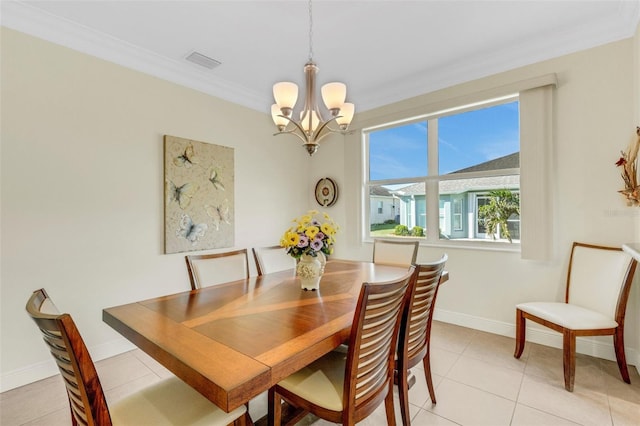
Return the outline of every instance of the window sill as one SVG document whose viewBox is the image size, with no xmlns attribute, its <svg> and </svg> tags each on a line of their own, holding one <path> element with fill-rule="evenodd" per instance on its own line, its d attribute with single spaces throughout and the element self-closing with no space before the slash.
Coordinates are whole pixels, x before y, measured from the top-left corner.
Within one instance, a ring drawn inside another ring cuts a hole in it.
<svg viewBox="0 0 640 426">
<path fill-rule="evenodd" d="M 419 238 L 406 238 L 406 240 L 419 241 L 419 245 L 422 247 L 431 247 L 446 248 L 463 249 L 485 251 L 513 252 L 518 254 L 521 250 L 521 246 L 519 242 L 512 243 L 486 240 L 447 240 L 429 241 Z M 364 240 L 365 243 L 373 243 L 374 239 L 370 238 Z"/>
</svg>

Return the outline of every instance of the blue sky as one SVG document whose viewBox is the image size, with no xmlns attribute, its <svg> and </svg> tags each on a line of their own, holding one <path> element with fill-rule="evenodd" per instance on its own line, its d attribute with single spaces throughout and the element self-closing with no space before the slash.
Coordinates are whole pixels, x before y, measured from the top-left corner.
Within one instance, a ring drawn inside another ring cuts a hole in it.
<svg viewBox="0 0 640 426">
<path fill-rule="evenodd" d="M 439 164 L 440 174 L 444 174 L 475 165 L 519 151 L 519 124 L 518 101 L 439 118 L 438 122 L 439 148 Z M 426 145 L 427 125 L 425 121 L 370 133 L 370 180 L 427 176 L 427 149 Z"/>
</svg>

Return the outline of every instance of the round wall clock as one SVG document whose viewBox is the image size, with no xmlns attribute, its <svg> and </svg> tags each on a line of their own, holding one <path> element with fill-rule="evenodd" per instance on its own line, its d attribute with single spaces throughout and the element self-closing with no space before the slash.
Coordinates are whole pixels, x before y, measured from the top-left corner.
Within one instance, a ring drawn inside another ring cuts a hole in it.
<svg viewBox="0 0 640 426">
<path fill-rule="evenodd" d="M 338 188 L 336 184 L 332 179 L 328 178 L 321 178 L 317 183 L 315 189 L 315 198 L 318 204 L 325 207 L 332 206 L 337 201 L 338 195 Z"/>
</svg>

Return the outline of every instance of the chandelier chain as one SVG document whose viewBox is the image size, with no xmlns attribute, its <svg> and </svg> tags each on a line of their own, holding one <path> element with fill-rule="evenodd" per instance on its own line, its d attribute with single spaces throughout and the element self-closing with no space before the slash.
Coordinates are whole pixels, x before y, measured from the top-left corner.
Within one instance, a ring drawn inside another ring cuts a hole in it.
<svg viewBox="0 0 640 426">
<path fill-rule="evenodd" d="M 309 62 L 312 62 L 313 58 L 313 29 L 312 8 L 312 2 L 313 1 L 309 0 L 308 4 L 309 20 Z"/>
</svg>

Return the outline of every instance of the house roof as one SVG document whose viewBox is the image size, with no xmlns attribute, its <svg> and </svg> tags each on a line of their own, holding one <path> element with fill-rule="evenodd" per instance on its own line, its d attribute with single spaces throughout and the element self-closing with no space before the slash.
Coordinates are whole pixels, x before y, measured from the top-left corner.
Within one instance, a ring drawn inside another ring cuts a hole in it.
<svg viewBox="0 0 640 426">
<path fill-rule="evenodd" d="M 446 180 L 440 181 L 439 194 L 458 194 L 468 192 L 471 190 L 476 191 L 488 191 L 500 189 L 514 189 L 519 188 L 520 175 L 508 175 L 506 176 L 497 176 L 466 179 Z M 421 182 L 403 187 L 391 192 L 400 196 L 425 195 L 425 183 Z"/>
<path fill-rule="evenodd" d="M 452 172 L 452 173 L 475 172 L 479 171 L 498 170 L 506 169 L 519 168 L 520 167 L 519 156 L 519 151 L 511 154 L 491 160 L 469 167 Z"/>
</svg>

